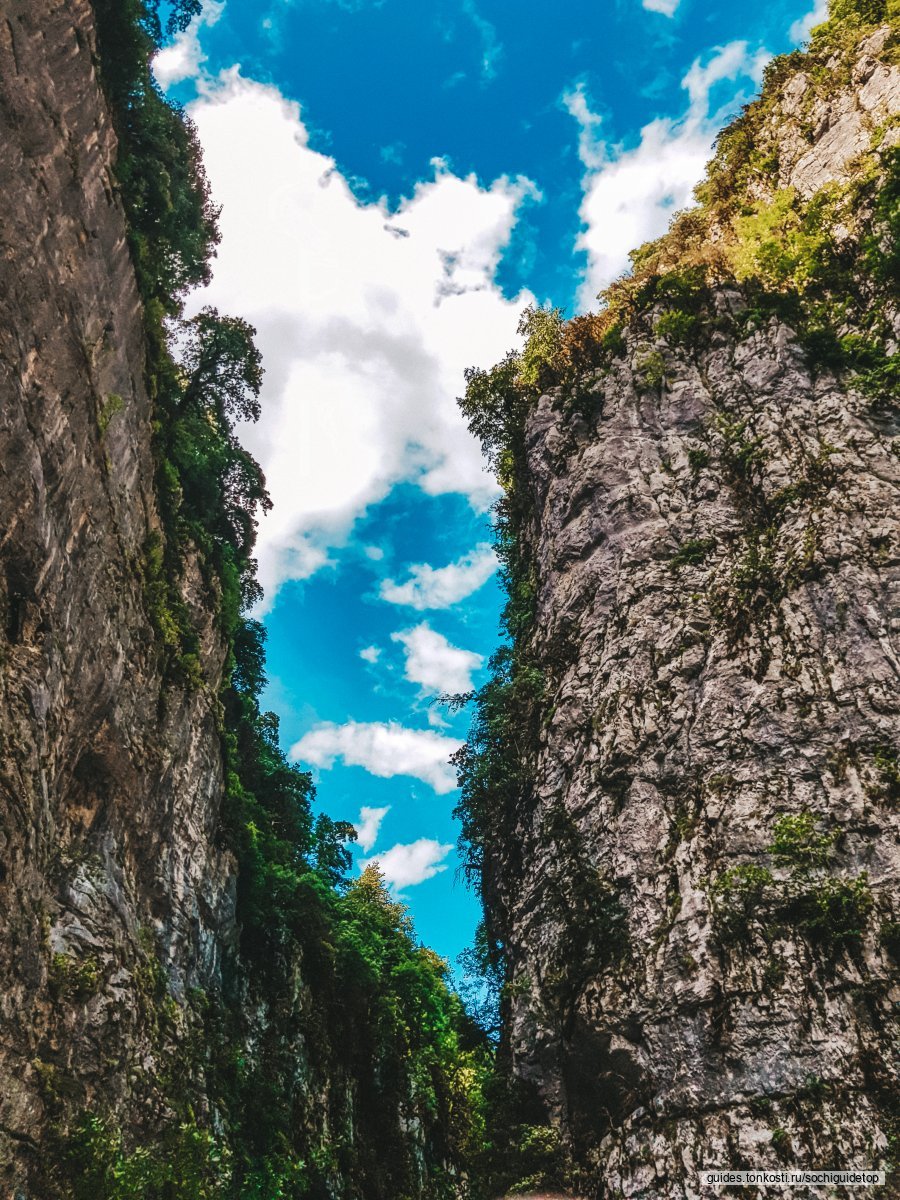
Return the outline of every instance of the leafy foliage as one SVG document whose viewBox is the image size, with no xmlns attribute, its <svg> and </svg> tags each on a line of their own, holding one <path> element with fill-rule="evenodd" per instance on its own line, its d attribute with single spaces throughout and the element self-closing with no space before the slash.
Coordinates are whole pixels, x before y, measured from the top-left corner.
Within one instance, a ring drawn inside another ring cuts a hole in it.
<svg viewBox="0 0 900 1200">
<path fill-rule="evenodd" d="M 163 313 L 176 314 L 186 289 L 209 280 L 209 256 L 218 241 L 217 214 L 211 201 L 195 130 L 185 116 L 166 102 L 154 81 L 149 65 L 161 32 L 156 0 L 94 0 L 102 80 L 111 106 L 120 146 L 115 175 L 128 218 L 132 254 L 151 323 Z M 171 33 L 183 28 L 199 10 L 199 0 L 180 0 L 171 6 L 166 28 Z"/>
<path fill-rule="evenodd" d="M 789 870 L 786 878 L 777 877 L 766 867 L 753 863 L 727 869 L 711 884 L 710 893 L 720 935 L 726 944 L 748 940 L 756 930 L 776 937 L 792 927 L 800 930 L 812 943 L 833 952 L 863 936 L 874 903 L 865 871 L 855 878 L 837 877 L 826 873 L 837 839 L 836 834 L 821 832 L 813 815 L 805 811 L 780 817 L 774 824 L 772 841 L 766 850 L 775 865 Z"/>
<path fill-rule="evenodd" d="M 498 827 L 508 827 L 517 804 L 528 787 L 527 756 L 535 732 L 536 706 L 543 689 L 543 680 L 538 668 L 516 663 L 512 648 L 503 645 L 490 659 L 490 680 L 475 696 L 475 712 L 467 741 L 452 759 L 460 774 L 461 798 L 456 814 L 461 820 L 468 872 L 476 879 L 484 865 L 486 842 L 497 835 Z"/>
<path fill-rule="evenodd" d="M 163 1152 L 157 1153 L 143 1145 L 127 1151 L 122 1132 L 112 1120 L 86 1113 L 79 1121 L 67 1142 L 65 1154 L 72 1184 L 71 1193 L 73 1200 L 216 1200 L 225 1194 L 231 1178 L 228 1156 L 215 1136 L 192 1120 L 187 1120 L 172 1128 L 165 1138 Z"/>
<path fill-rule="evenodd" d="M 702 564 L 711 554 L 717 546 L 717 539 L 713 537 L 689 539 L 682 543 L 670 560 L 670 566 L 674 569 L 684 566 L 694 566 Z"/>
<path fill-rule="evenodd" d="M 161 34 L 181 30 L 199 10 L 199 0 L 158 6 L 155 0 L 95 0 L 101 74 L 118 135 L 116 174 L 145 312 L 148 390 L 154 401 L 154 446 L 161 527 L 148 537 L 142 565 L 146 605 L 169 688 L 217 689 L 227 790 L 220 837 L 238 857 L 239 955 L 226 971 L 240 982 L 222 996 L 192 998 L 184 1013 L 166 992 L 165 973 L 154 958 L 133 976 L 148 1028 L 159 1043 L 157 1088 L 164 1116 L 142 1129 L 139 1143 L 104 1112 L 86 1113 L 67 1130 L 61 1188 L 75 1200 L 203 1200 L 231 1196 L 247 1200 L 364 1194 L 374 1200 L 455 1195 L 450 1171 L 475 1158 L 483 1137 L 482 1088 L 488 1061 L 486 1038 L 467 1016 L 441 959 L 417 943 L 408 914 L 389 895 L 375 868 L 349 882 L 351 825 L 315 812 L 311 777 L 288 761 L 279 743 L 278 720 L 258 705 L 265 680 L 264 629 L 246 613 L 260 595 L 253 556 L 258 516 L 270 503 L 260 467 L 239 443 L 239 425 L 257 419 L 263 372 L 251 325 L 210 308 L 185 321 L 182 304 L 186 290 L 207 280 L 218 233 L 195 131 L 156 88 L 148 66 Z M 195 612 L 198 603 L 214 611 L 227 654 L 223 679 L 211 677 Z M 96 983 L 92 963 L 75 964 L 58 957 L 55 986 L 60 997 L 85 995 Z M 310 1113 L 312 1083 L 297 1070 L 301 1055 L 330 1090 L 327 1109 Z M 208 593 L 187 603 L 183 579 L 196 562 Z M 249 1002 L 270 1014 L 251 1045 L 243 1005 Z M 200 1097 L 220 1114 L 216 1129 L 194 1115 Z M 114 413 L 114 404 L 101 411 L 102 433 Z M 177 1033 L 178 1020 L 191 1022 L 192 1034 Z"/>
<path fill-rule="evenodd" d="M 830 20 L 837 23 L 850 23 L 862 25 L 874 25 L 895 18 L 898 14 L 898 7 L 895 0 L 830 0 L 829 9 Z"/>
<path fill-rule="evenodd" d="M 524 310 L 519 322 L 518 332 L 525 337 L 525 344 L 518 362 L 517 382 L 526 390 L 539 391 L 553 380 L 563 351 L 562 347 L 564 324 L 562 312 L 559 308 L 537 308 L 530 306 Z"/>
<path fill-rule="evenodd" d="M 737 940 L 748 930 L 768 890 L 775 883 L 769 870 L 756 864 L 743 864 L 725 871 L 713 883 L 711 894 L 721 933 L 728 940 Z"/>
<path fill-rule="evenodd" d="M 769 850 L 776 863 L 804 869 L 820 868 L 825 866 L 836 839 L 834 834 L 820 832 L 812 814 L 806 811 L 796 814 L 786 814 L 776 821 L 773 830 L 773 837 Z"/>
<path fill-rule="evenodd" d="M 56 1000 L 82 1000 L 97 992 L 101 978 L 101 965 L 96 957 L 90 955 L 79 960 L 64 953 L 55 953 L 51 959 L 49 975 L 49 982 L 51 993 Z"/>
</svg>

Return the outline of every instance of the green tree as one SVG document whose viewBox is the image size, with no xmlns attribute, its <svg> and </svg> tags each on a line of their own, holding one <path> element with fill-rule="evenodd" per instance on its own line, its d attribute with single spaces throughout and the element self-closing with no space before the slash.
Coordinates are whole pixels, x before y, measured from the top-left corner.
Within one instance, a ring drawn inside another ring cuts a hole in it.
<svg viewBox="0 0 900 1200">
<path fill-rule="evenodd" d="M 179 412 L 194 408 L 213 408 L 222 425 L 230 426 L 237 421 L 256 422 L 260 416 L 259 395 L 264 374 L 261 355 L 254 342 L 256 329 L 241 318 L 221 316 L 214 307 L 205 307 L 199 314 L 182 324 L 179 357 L 185 377 L 185 384 L 178 403 Z"/>
</svg>

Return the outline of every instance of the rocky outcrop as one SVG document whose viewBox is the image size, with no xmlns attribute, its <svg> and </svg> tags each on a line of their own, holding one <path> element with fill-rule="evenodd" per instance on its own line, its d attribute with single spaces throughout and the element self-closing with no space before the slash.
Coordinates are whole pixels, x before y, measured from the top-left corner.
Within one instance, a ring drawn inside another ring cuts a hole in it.
<svg viewBox="0 0 900 1200">
<path fill-rule="evenodd" d="M 486 832 L 483 875 L 489 917 L 507 960 L 507 1043 L 514 1075 L 535 1085 L 594 1196 L 656 1199 L 706 1196 L 697 1178 L 700 1167 L 871 1166 L 896 1156 L 898 815 L 900 730 L 900 474 L 897 406 L 825 360 L 791 317 L 784 283 L 775 309 L 756 310 L 753 289 L 718 272 L 681 338 L 665 303 L 635 302 L 623 327 L 621 349 L 601 368 L 542 395 L 525 416 L 517 554 L 530 563 L 537 594 L 535 622 L 518 646 L 545 678 L 537 741 L 524 756 L 528 779 L 504 839 Z M 896 138 L 900 75 L 892 50 L 897 31 L 885 28 L 831 57 L 833 88 L 815 90 L 803 68 L 781 71 L 751 129 L 770 173 L 749 195 L 814 195 L 832 181 L 844 187 L 860 176 L 862 152 Z M 893 280 L 882 299 L 887 354 L 895 349 L 898 312 Z M 869 265 L 856 268 L 860 292 L 873 296 Z M 850 304 L 840 337 L 859 330 Z M 835 232 L 837 244 L 859 248 L 846 228 Z M 668 269 L 678 262 L 678 246 L 661 253 Z M 885 254 L 891 238 L 881 226 L 874 234 Z"/>
<path fill-rule="evenodd" d="M 222 798 L 222 760 L 215 698 L 225 652 L 207 611 L 200 579 L 193 581 L 195 618 L 202 629 L 204 687 L 191 693 L 164 687 L 144 596 L 142 567 L 146 540 L 157 527 L 150 442 L 150 404 L 143 383 L 143 319 L 111 170 L 116 141 L 97 80 L 89 3 L 10 1 L 0 26 L 0 170 L 3 183 L 3 255 L 0 264 L 0 588 L 3 619 L 0 634 L 0 905 L 5 933 L 0 950 L 0 1191 L 11 1196 L 26 1178 L 61 1093 L 71 1088 L 85 1107 L 97 1098 L 126 1110 L 141 1102 L 134 1066 L 154 1054 L 146 1018 L 135 998 L 135 974 L 161 958 L 174 998 L 214 980 L 233 931 L 234 863 L 213 839 Z"/>
</svg>

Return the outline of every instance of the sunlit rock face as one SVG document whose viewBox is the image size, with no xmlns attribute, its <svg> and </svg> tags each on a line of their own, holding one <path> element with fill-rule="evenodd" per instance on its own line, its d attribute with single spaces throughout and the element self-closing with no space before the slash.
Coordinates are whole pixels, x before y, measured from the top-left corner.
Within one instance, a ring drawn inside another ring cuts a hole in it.
<svg viewBox="0 0 900 1200">
<path fill-rule="evenodd" d="M 661 306 L 634 315 L 613 364 L 582 380 L 576 405 L 559 390 L 543 396 L 526 420 L 527 484 L 534 514 L 519 536 L 537 578 L 537 616 L 528 651 L 546 678 L 539 743 L 527 754 L 533 789 L 523 798 L 512 838 L 488 846 L 489 913 L 509 955 L 509 1044 L 515 1075 L 536 1085 L 599 1197 L 670 1198 L 706 1195 L 696 1178 L 700 1167 L 869 1166 L 886 1158 L 896 1119 L 897 896 L 900 717 L 900 470 L 897 409 L 815 355 L 786 314 L 751 314 L 747 288 L 719 282 L 704 308 L 700 335 L 683 345 L 656 330 Z M 814 95 L 804 74 L 785 77 L 767 118 L 774 186 L 809 196 L 831 181 L 845 186 L 874 137 L 896 139 L 900 78 L 887 28 L 832 65 L 839 87 Z M 900 333 L 893 282 L 883 312 Z M 861 296 L 875 288 L 861 263 L 855 276 Z"/>
</svg>

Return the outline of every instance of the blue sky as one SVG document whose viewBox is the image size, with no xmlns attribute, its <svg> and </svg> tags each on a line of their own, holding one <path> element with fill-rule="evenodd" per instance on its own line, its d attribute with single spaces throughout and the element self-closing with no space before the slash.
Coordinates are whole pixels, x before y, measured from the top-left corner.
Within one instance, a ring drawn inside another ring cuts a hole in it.
<svg viewBox="0 0 900 1200">
<path fill-rule="evenodd" d="M 464 736 L 467 719 L 433 703 L 436 695 L 483 683 L 502 601 L 490 552 L 489 506 L 496 493 L 455 407 L 466 365 L 488 366 L 515 344 L 518 313 L 535 299 L 578 312 L 627 265 L 627 251 L 663 230 L 672 212 L 688 203 L 718 125 L 755 93 L 767 56 L 793 48 L 824 9 L 821 0 L 711 5 L 695 0 L 574 0 L 553 6 L 528 0 L 263 0 L 206 0 L 203 16 L 157 58 L 157 78 L 196 121 L 224 233 L 211 286 L 190 301 L 243 316 L 255 323 L 267 370 L 261 423 L 242 432 L 267 474 L 276 509 L 260 529 L 260 575 L 266 587 L 270 684 L 264 701 L 280 715 L 285 748 L 316 773 L 321 807 L 361 828 L 358 863 L 375 856 L 414 916 L 420 937 L 452 961 L 472 938 L 478 906 L 458 876 L 453 780 L 446 758 Z"/>
</svg>

